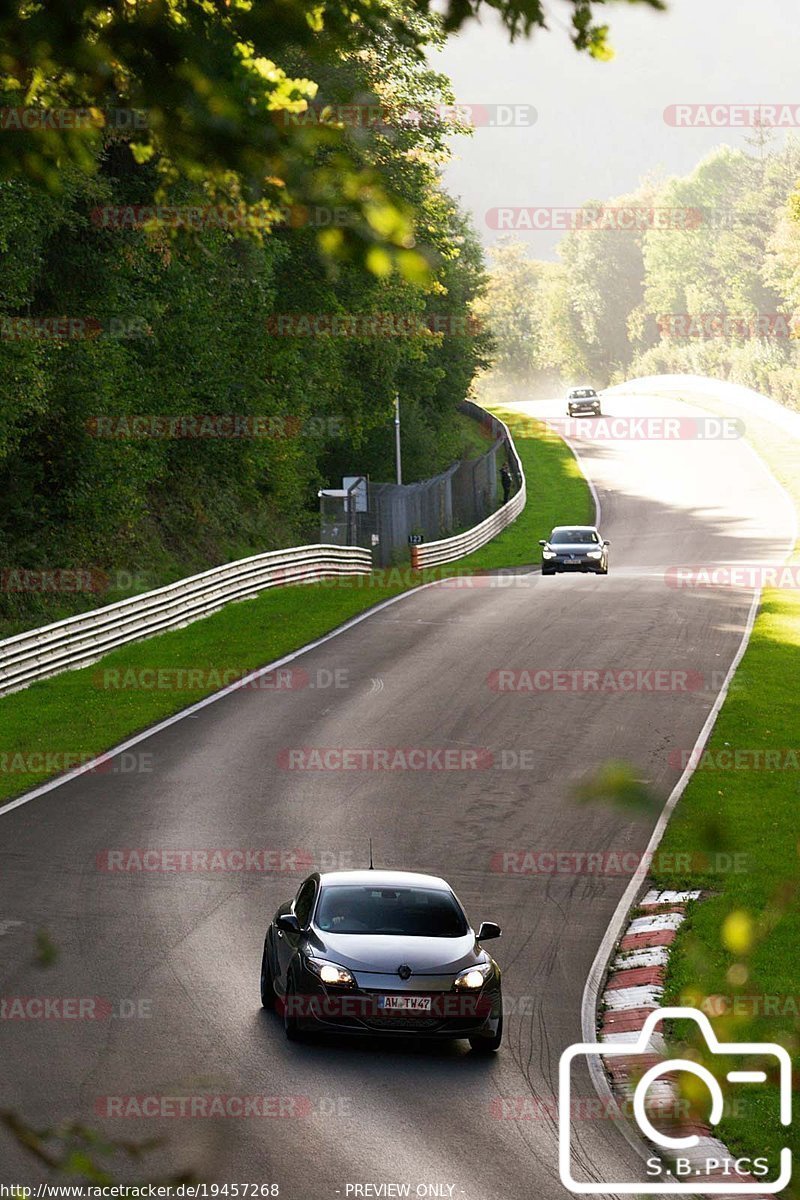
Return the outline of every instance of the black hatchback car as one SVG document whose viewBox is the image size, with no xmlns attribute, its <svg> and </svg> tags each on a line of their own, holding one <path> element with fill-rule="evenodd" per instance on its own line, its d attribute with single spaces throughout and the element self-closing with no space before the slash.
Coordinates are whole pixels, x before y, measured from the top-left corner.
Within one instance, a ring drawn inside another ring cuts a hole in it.
<svg viewBox="0 0 800 1200">
<path fill-rule="evenodd" d="M 502 1040 L 501 972 L 481 942 L 501 936 L 495 923 L 484 922 L 476 935 L 451 887 L 441 878 L 409 872 L 368 869 L 310 875 L 301 885 L 293 901 L 280 905 L 266 933 L 261 966 L 261 1005 L 282 1011 L 285 1034 L 291 1039 L 312 1031 L 368 1035 L 468 1039 L 475 1052 L 495 1052 Z"/>
<path fill-rule="evenodd" d="M 604 575 L 608 573 L 608 553 L 609 541 L 603 539 L 596 527 L 582 526 L 560 526 L 553 529 L 548 540 L 539 540 L 542 551 L 541 575 L 547 575 L 571 571 L 592 572 Z"/>
<path fill-rule="evenodd" d="M 600 398 L 595 389 L 588 387 L 581 387 L 570 390 L 567 400 L 567 412 L 569 417 L 580 415 L 586 415 L 601 416 L 601 405 Z"/>
</svg>

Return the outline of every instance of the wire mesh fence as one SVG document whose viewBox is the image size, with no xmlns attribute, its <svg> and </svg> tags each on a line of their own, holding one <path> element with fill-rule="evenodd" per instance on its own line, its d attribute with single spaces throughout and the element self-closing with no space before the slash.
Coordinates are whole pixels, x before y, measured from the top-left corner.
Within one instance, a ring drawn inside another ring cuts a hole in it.
<svg viewBox="0 0 800 1200">
<path fill-rule="evenodd" d="M 387 566 L 409 560 L 409 538 L 414 537 L 426 542 L 440 539 L 479 523 L 494 512 L 500 503 L 498 480 L 499 466 L 508 458 L 504 427 L 477 405 L 465 401 L 460 409 L 482 425 L 493 440 L 486 452 L 478 458 L 459 461 L 434 477 L 410 484 L 383 483 L 364 481 L 357 493 L 354 488 L 328 489 L 321 497 L 322 540 L 329 544 L 361 546 L 372 550 L 374 566 Z"/>
</svg>

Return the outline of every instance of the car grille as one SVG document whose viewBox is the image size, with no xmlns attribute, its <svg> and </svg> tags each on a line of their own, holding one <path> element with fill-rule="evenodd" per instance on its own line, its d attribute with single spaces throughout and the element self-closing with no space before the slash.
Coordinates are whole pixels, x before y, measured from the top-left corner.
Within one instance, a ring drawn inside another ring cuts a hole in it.
<svg viewBox="0 0 800 1200">
<path fill-rule="evenodd" d="M 370 1018 L 364 1022 L 371 1029 L 386 1032 L 415 1030 L 420 1031 L 431 1030 L 438 1027 L 443 1023 L 439 1017 L 417 1017 L 401 1016 L 397 1013 L 386 1017 Z"/>
</svg>

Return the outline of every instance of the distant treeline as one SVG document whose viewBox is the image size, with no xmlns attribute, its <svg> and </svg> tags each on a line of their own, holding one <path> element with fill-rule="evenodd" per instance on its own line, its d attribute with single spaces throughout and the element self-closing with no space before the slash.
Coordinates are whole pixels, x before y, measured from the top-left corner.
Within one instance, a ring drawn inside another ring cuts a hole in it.
<svg viewBox="0 0 800 1200">
<path fill-rule="evenodd" d="M 532 260 L 520 240 L 506 239 L 494 253 L 489 290 L 477 307 L 497 340 L 498 370 L 509 379 L 547 388 L 554 382 L 588 381 L 602 386 L 635 375 L 688 372 L 717 376 L 755 388 L 792 407 L 800 408 L 800 146 L 793 138 L 780 150 L 771 148 L 768 130 L 755 131 L 746 151 L 723 146 L 706 157 L 689 176 L 664 180 L 646 179 L 634 193 L 586 206 L 586 217 L 559 242 L 557 263 Z"/>
</svg>

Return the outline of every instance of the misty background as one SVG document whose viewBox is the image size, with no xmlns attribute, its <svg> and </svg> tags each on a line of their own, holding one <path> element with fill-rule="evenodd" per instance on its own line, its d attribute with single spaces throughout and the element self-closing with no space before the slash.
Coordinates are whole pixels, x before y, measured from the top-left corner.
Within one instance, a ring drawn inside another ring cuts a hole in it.
<svg viewBox="0 0 800 1200">
<path fill-rule="evenodd" d="M 604 199 L 632 190 L 643 176 L 654 173 L 664 176 L 689 173 L 706 153 L 721 143 L 746 150 L 746 128 L 675 128 L 664 122 L 664 109 L 674 103 L 757 103 L 800 104 L 797 76 L 798 8 L 796 0 L 671 0 L 665 13 L 623 4 L 609 4 L 606 14 L 616 58 L 602 63 L 575 51 L 569 39 L 566 7 L 551 0 L 549 29 L 509 44 L 507 33 L 493 16 L 470 24 L 431 61 L 451 77 L 458 102 L 470 104 L 530 104 L 538 111 L 535 125 L 516 128 L 479 128 L 469 137 L 453 137 L 454 158 L 443 173 L 446 186 L 472 214 L 478 234 L 487 246 L 503 235 L 486 224 L 486 212 L 496 206 L 577 206 L 589 200 Z M 515 232 L 535 258 L 553 258 L 562 232 Z M 772 146 L 782 146 L 785 134 L 777 130 Z"/>
</svg>

